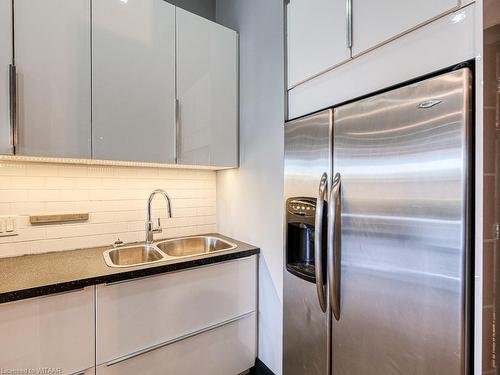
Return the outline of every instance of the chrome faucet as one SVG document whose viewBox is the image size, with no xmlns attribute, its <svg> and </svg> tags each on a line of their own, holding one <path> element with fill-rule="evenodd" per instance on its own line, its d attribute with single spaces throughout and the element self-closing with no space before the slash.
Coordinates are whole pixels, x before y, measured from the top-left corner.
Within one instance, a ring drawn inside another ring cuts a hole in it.
<svg viewBox="0 0 500 375">
<path fill-rule="evenodd" d="M 158 218 L 158 227 L 155 228 L 151 216 L 151 209 L 152 201 L 155 195 L 158 194 L 162 195 L 165 199 L 167 203 L 167 214 L 170 219 L 172 216 L 171 203 L 169 195 L 163 189 L 158 189 L 153 191 L 150 195 L 148 199 L 147 210 L 146 235 L 146 244 L 152 244 L 154 237 L 154 233 L 161 233 L 162 231 L 160 218 Z"/>
</svg>

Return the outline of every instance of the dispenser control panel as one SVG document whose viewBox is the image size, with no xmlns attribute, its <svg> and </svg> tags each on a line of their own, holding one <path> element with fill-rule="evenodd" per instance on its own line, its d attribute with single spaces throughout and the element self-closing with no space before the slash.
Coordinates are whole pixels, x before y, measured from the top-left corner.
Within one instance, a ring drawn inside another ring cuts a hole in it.
<svg viewBox="0 0 500 375">
<path fill-rule="evenodd" d="M 316 209 L 316 201 L 311 198 L 295 198 L 287 200 L 287 211 L 291 214 L 304 217 L 314 217 Z"/>
</svg>

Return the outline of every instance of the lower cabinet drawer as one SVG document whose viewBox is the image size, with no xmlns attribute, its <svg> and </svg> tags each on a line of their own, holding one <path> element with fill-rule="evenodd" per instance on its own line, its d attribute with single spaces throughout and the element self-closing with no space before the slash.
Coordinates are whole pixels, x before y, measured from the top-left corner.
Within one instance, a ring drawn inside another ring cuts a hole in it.
<svg viewBox="0 0 500 375">
<path fill-rule="evenodd" d="M 95 359 L 95 334 L 94 287 L 89 287 L 82 290 L 34 298 L 0 305 L 0 331 L 2 342 L 0 353 L 0 374 L 50 373 L 66 375 L 79 374 L 89 375 L 94 374 Z"/>
<path fill-rule="evenodd" d="M 97 367 L 96 375 L 182 375 L 235 375 L 245 371 L 253 366 L 256 354 L 256 315 L 253 313 L 239 319 L 184 339 L 162 346 L 144 349 L 140 353 L 136 353 Z"/>
<path fill-rule="evenodd" d="M 231 319 L 256 311 L 256 279 L 257 269 L 256 256 L 250 257 L 209 266 L 124 282 L 119 284 L 101 285 L 97 287 L 97 304 L 96 353 L 97 365 L 104 364 L 130 354 Z"/>
</svg>

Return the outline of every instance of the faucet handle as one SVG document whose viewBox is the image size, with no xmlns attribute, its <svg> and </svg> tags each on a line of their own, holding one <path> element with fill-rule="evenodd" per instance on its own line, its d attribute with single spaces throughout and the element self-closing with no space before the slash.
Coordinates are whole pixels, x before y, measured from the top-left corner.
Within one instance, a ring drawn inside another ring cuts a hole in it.
<svg viewBox="0 0 500 375">
<path fill-rule="evenodd" d="M 116 248 L 124 246 L 124 242 L 119 238 L 116 238 L 118 239 L 113 243 L 113 248 Z"/>
<path fill-rule="evenodd" d="M 153 229 L 153 233 L 162 233 L 161 223 L 161 219 L 158 217 L 157 221 L 158 227 Z"/>
</svg>

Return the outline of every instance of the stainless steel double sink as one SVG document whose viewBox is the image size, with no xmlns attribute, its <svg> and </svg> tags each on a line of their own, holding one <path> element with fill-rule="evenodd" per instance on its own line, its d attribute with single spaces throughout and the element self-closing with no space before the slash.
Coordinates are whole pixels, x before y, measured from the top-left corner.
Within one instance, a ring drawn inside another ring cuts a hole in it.
<svg viewBox="0 0 500 375">
<path fill-rule="evenodd" d="M 215 236 L 194 236 L 161 241 L 154 244 L 149 244 L 122 247 L 108 250 L 103 253 L 104 259 L 107 265 L 111 267 L 129 267 L 142 265 L 165 261 L 171 259 L 175 259 L 236 249 L 237 245 Z"/>
</svg>

